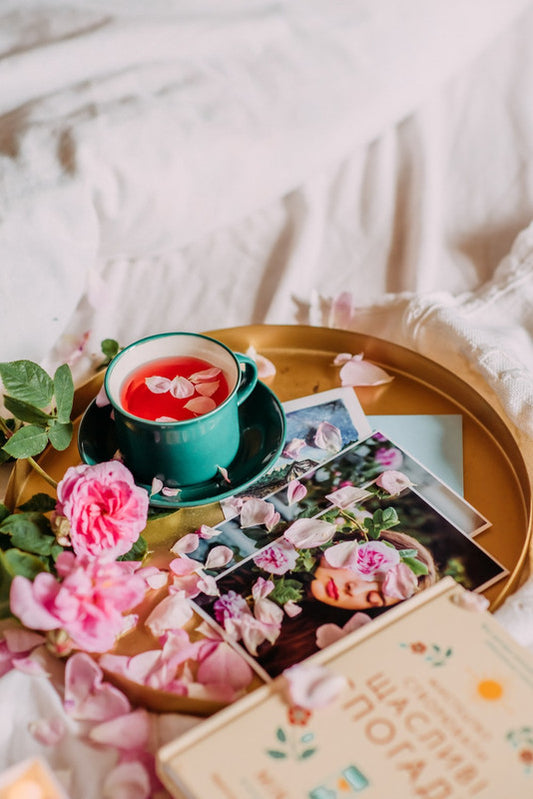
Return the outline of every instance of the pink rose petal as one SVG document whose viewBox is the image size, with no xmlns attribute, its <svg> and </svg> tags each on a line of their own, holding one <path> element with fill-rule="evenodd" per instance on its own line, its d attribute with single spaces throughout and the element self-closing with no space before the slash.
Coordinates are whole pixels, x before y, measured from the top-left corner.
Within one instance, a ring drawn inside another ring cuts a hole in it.
<svg viewBox="0 0 533 799">
<path fill-rule="evenodd" d="M 241 508 L 240 515 L 240 526 L 243 528 L 264 525 L 269 532 L 278 523 L 280 516 L 271 502 L 258 498 L 252 497 L 244 502 Z"/>
<path fill-rule="evenodd" d="M 321 519 L 313 518 L 300 518 L 295 521 L 284 531 L 283 538 L 290 543 L 297 549 L 308 549 L 325 544 L 332 540 L 337 528 L 335 524 Z"/>
<path fill-rule="evenodd" d="M 464 589 L 452 597 L 452 601 L 460 607 L 466 610 L 474 612 L 482 612 L 488 609 L 490 602 L 485 596 L 466 589 Z"/>
<path fill-rule="evenodd" d="M 130 703 L 126 696 L 115 687 L 103 681 L 103 673 L 100 667 L 90 656 L 83 653 L 76 653 L 68 659 L 65 669 L 65 689 L 64 698 L 65 710 L 73 717 L 80 720 L 103 721 L 130 712 Z"/>
<path fill-rule="evenodd" d="M 211 382 L 215 378 L 220 375 L 221 369 L 217 367 L 213 367 L 197 372 L 190 376 L 189 380 L 193 383 Z"/>
<path fill-rule="evenodd" d="M 283 675 L 288 685 L 288 693 L 291 704 L 311 710 L 326 707 L 334 702 L 345 688 L 347 681 L 343 675 L 336 674 L 324 666 L 307 664 L 298 664 L 285 670 Z"/>
<path fill-rule="evenodd" d="M 57 745 L 64 735 L 66 731 L 65 725 L 62 719 L 58 716 L 48 719 L 41 719 L 28 723 L 28 729 L 31 735 L 40 743 L 46 746 L 53 746 Z"/>
<path fill-rule="evenodd" d="M 380 367 L 370 362 L 363 359 L 361 355 L 357 355 L 345 362 L 340 371 L 341 385 L 354 387 L 361 386 L 378 386 L 392 381 L 393 377 Z"/>
<path fill-rule="evenodd" d="M 391 496 L 397 496 L 406 488 L 411 487 L 414 485 L 410 479 L 404 473 L 394 470 L 385 470 L 375 480 L 374 482 Z"/>
<path fill-rule="evenodd" d="M 140 762 L 125 762 L 116 766 L 112 771 L 107 774 L 103 786 L 103 792 L 102 799 L 149 799 L 151 792 L 150 777 L 145 767 Z"/>
<path fill-rule="evenodd" d="M 294 438 L 286 444 L 283 450 L 283 457 L 296 460 L 298 457 L 301 451 L 305 446 L 305 440 L 298 438 Z"/>
<path fill-rule="evenodd" d="M 198 396 L 188 401 L 184 407 L 188 410 L 197 415 L 203 415 L 213 410 L 216 406 L 215 401 L 211 398 Z"/>
<path fill-rule="evenodd" d="M 89 732 L 89 738 L 98 743 L 114 746 L 123 750 L 142 749 L 147 745 L 150 733 L 150 716 L 145 709 L 140 708 L 131 712 L 96 725 Z"/>
<path fill-rule="evenodd" d="M 205 566 L 206 569 L 215 569 L 220 568 L 228 564 L 233 559 L 234 555 L 233 551 L 228 546 L 216 546 L 209 551 Z"/>
<path fill-rule="evenodd" d="M 196 386 L 196 390 L 199 395 L 210 397 L 215 393 L 219 387 L 221 381 L 212 382 L 198 383 Z"/>
<path fill-rule="evenodd" d="M 334 425 L 326 421 L 319 424 L 314 437 L 314 442 L 316 446 L 333 454 L 339 452 L 342 448 L 342 436 L 340 430 Z"/>
<path fill-rule="evenodd" d="M 180 537 L 171 548 L 170 551 L 175 554 L 187 554 L 195 551 L 199 545 L 199 536 L 193 532 Z"/>
<path fill-rule="evenodd" d="M 45 637 L 32 631 L 21 628 L 6 628 L 3 632 L 8 650 L 13 653 L 27 652 L 36 647 L 47 642 Z"/>
<path fill-rule="evenodd" d="M 153 376 L 145 378 L 145 384 L 150 392 L 157 394 L 165 393 L 169 391 L 171 387 L 171 380 L 168 378 L 160 376 Z"/>
<path fill-rule="evenodd" d="M 246 661 L 225 642 L 209 644 L 210 648 L 206 650 L 207 654 L 202 657 L 201 653 L 197 674 L 197 681 L 204 684 L 216 684 L 229 685 L 233 689 L 239 691 L 248 687 L 253 678 L 253 671 Z"/>
<path fill-rule="evenodd" d="M 189 621 L 193 614 L 193 611 L 189 602 L 184 598 L 174 595 L 170 595 L 159 602 L 149 615 L 145 622 L 145 625 L 155 637 L 160 637 L 168 630 L 173 630 L 181 628 Z"/>
<path fill-rule="evenodd" d="M 352 506 L 354 503 L 363 501 L 372 495 L 371 492 L 356 486 L 350 485 L 346 485 L 325 496 L 332 504 L 341 509 L 346 509 Z"/>
<path fill-rule="evenodd" d="M 13 658 L 12 664 L 14 668 L 30 676 L 49 676 L 44 667 L 39 661 L 29 655 L 28 657 L 17 657 Z"/>
<path fill-rule="evenodd" d="M 208 540 L 221 534 L 222 530 L 202 524 L 197 532 L 197 533 L 201 539 Z"/>
<path fill-rule="evenodd" d="M 254 360 L 256 364 L 258 372 L 258 377 L 263 380 L 272 377 L 276 374 L 276 368 L 272 361 L 262 355 L 258 354 L 254 347 L 251 344 L 246 351 L 246 355 Z"/>
<path fill-rule="evenodd" d="M 287 493 L 287 500 L 289 507 L 293 504 L 302 500 L 306 496 L 307 492 L 306 486 L 302 484 L 299 480 L 294 479 L 288 484 Z"/>
<path fill-rule="evenodd" d="M 170 389 L 170 394 L 177 399 L 182 399 L 193 395 L 195 390 L 193 384 L 186 378 L 178 375 L 171 380 Z"/>
</svg>

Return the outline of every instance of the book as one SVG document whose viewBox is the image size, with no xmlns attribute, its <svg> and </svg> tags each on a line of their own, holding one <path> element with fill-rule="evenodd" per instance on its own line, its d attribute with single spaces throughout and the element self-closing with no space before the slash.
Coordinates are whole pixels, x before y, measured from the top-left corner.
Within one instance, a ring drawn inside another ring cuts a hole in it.
<svg viewBox="0 0 533 799">
<path fill-rule="evenodd" d="M 295 707 L 288 700 L 285 673 L 159 749 L 156 768 L 163 783 L 175 799 L 345 799 L 349 797 L 409 799 L 500 799 L 505 796 L 522 799 L 533 795 L 533 655 L 516 643 L 489 612 L 469 609 L 469 593 L 449 576 L 311 657 L 297 668 L 319 667 L 344 680 L 344 687 L 332 703 L 315 710 Z"/>
</svg>

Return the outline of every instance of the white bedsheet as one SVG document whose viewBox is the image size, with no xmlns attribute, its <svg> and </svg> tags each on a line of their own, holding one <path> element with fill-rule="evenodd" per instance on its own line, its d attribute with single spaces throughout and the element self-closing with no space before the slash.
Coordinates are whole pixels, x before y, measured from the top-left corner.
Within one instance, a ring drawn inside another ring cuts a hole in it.
<svg viewBox="0 0 533 799">
<path fill-rule="evenodd" d="M 148 333 L 179 328 L 197 330 L 259 322 L 331 324 L 372 333 L 416 349 L 466 377 L 507 416 L 533 473 L 533 104 L 533 4 L 524 0 L 338 0 L 242 0 L 128 0 L 77 2 L 6 0 L 0 6 L 0 359 L 32 358 L 51 368 L 86 345 L 73 367 L 81 377 L 104 337 L 114 336 L 123 344 Z M 97 799 L 111 763 L 110 754 L 87 749 L 73 733 L 52 749 L 35 742 L 26 723 L 61 709 L 50 682 L 13 672 L 0 680 L 0 699 L 4 710 L 0 769 L 34 752 L 42 753 L 64 779 L 73 799 Z M 533 648 L 533 582 L 528 581 L 496 614 L 524 645 Z M 195 720 L 164 716 L 156 722 L 161 742 Z M 352 301 L 342 314 L 333 302 L 341 292 L 350 292 Z"/>
</svg>

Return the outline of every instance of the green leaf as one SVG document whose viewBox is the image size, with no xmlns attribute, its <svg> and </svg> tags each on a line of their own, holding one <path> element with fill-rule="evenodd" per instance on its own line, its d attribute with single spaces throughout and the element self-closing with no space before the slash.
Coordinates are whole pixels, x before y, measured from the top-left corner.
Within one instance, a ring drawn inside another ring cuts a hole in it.
<svg viewBox="0 0 533 799">
<path fill-rule="evenodd" d="M 44 515 L 34 512 L 12 514 L 5 518 L 0 525 L 1 532 L 11 536 L 12 545 L 18 547 L 23 550 L 45 555 L 51 554 L 51 547 L 55 542 L 55 537 L 50 534 L 51 530 L 49 521 Z"/>
<path fill-rule="evenodd" d="M 68 364 L 62 364 L 56 371 L 54 375 L 54 392 L 57 410 L 57 417 L 59 422 L 65 424 L 69 423 L 72 410 L 74 395 L 74 385 L 71 371 Z"/>
<path fill-rule="evenodd" d="M 406 564 L 413 572 L 415 576 L 426 575 L 428 574 L 428 567 L 418 559 L 409 557 L 401 558 L 402 562 Z"/>
<path fill-rule="evenodd" d="M 63 423 L 52 419 L 48 432 L 50 442 L 55 449 L 61 451 L 67 448 L 72 440 L 73 426 L 71 422 Z"/>
<path fill-rule="evenodd" d="M 286 741 L 286 735 L 283 729 L 284 728 L 279 727 L 276 731 L 276 736 L 279 741 L 284 742 Z"/>
<path fill-rule="evenodd" d="M 7 573 L 12 577 L 17 575 L 24 576 L 31 580 L 33 580 L 37 574 L 43 571 L 47 571 L 46 563 L 40 558 L 33 554 L 14 548 L 0 553 L 0 560 L 2 561 Z"/>
<path fill-rule="evenodd" d="M 102 352 L 106 358 L 107 362 L 111 361 L 118 353 L 120 349 L 120 347 L 117 341 L 109 338 L 105 339 L 101 342 L 101 348 Z"/>
<path fill-rule="evenodd" d="M 29 500 L 18 507 L 21 511 L 29 512 L 31 511 L 45 513 L 54 510 L 56 506 L 56 500 L 48 494 L 40 492 L 32 496 Z M 0 514 L 0 522 L 3 520 Z"/>
<path fill-rule="evenodd" d="M 142 561 L 147 551 L 147 542 L 141 535 L 137 540 L 129 551 L 123 555 L 117 558 L 117 560 L 124 561 Z"/>
<path fill-rule="evenodd" d="M 287 757 L 286 753 L 278 750 L 267 750 L 267 754 L 271 757 L 276 759 L 280 759 L 285 758 Z"/>
<path fill-rule="evenodd" d="M 17 399 L 8 395 L 4 395 L 4 401 L 5 407 L 18 419 L 24 422 L 34 423 L 41 426 L 45 426 L 49 423 L 50 419 L 48 414 L 31 404 L 22 400 Z"/>
<path fill-rule="evenodd" d="M 44 408 L 50 404 L 54 390 L 53 381 L 45 371 L 36 363 L 26 360 L 19 360 L 0 363 L 0 375 L 5 389 L 14 397 L 35 405 L 40 408 Z"/>
<path fill-rule="evenodd" d="M 34 425 L 28 425 L 19 429 L 7 442 L 3 447 L 4 451 L 15 458 L 25 458 L 34 456 L 42 452 L 48 442 L 48 436 L 45 430 Z"/>
<path fill-rule="evenodd" d="M 269 595 L 269 599 L 282 606 L 289 601 L 297 602 L 302 599 L 304 592 L 302 583 L 297 580 L 283 578 L 275 582 L 275 586 Z"/>
<path fill-rule="evenodd" d="M 311 757 L 317 751 L 316 748 L 311 748 L 302 752 L 300 756 L 300 759 L 305 759 Z"/>
<path fill-rule="evenodd" d="M 6 505 L 2 503 L 0 503 L 0 524 L 6 518 L 10 515 L 10 512 Z"/>
</svg>

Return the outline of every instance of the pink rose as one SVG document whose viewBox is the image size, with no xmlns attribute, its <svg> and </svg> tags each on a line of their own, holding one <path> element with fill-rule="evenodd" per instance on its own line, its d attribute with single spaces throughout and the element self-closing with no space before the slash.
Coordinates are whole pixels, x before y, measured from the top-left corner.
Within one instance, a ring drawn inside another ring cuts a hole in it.
<svg viewBox="0 0 533 799">
<path fill-rule="evenodd" d="M 282 575 L 294 569 L 299 554 L 290 542 L 281 539 L 263 550 L 253 558 L 253 562 L 261 569 L 270 574 Z"/>
<path fill-rule="evenodd" d="M 360 574 L 363 579 L 367 580 L 371 580 L 381 576 L 399 563 L 400 557 L 397 550 L 381 541 L 370 541 L 365 543 L 358 545 L 352 555 L 349 566 Z"/>
<path fill-rule="evenodd" d="M 72 552 L 63 552 L 58 557 L 56 565 L 60 580 L 46 572 L 38 573 L 33 582 L 22 576 L 15 576 L 11 584 L 10 595 L 10 609 L 25 626 L 31 629 L 50 630 L 62 629 L 68 634 L 77 648 L 90 652 L 103 652 L 112 647 L 116 639 L 126 628 L 127 622 L 122 614 L 136 606 L 144 597 L 146 586 L 144 579 L 133 572 L 138 564 L 131 562 L 116 562 L 101 558 L 77 557 Z"/>
<path fill-rule="evenodd" d="M 99 464 L 69 467 L 57 488 L 58 501 L 56 507 L 56 513 L 67 518 L 70 523 L 70 540 L 75 553 L 81 555 L 97 556 L 104 554 L 109 558 L 115 558 L 128 552 L 146 526 L 149 499 L 147 491 L 135 485 L 131 472 L 121 463 L 115 460 Z"/>
<path fill-rule="evenodd" d="M 385 596 L 396 598 L 402 600 L 411 597 L 416 591 L 418 584 L 417 578 L 413 571 L 404 563 L 400 562 L 388 571 L 382 585 L 382 591 Z"/>
<path fill-rule="evenodd" d="M 379 465 L 388 469 L 396 469 L 403 463 L 403 456 L 401 451 L 394 447 L 381 447 L 375 451 L 374 458 Z"/>
</svg>

